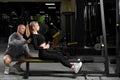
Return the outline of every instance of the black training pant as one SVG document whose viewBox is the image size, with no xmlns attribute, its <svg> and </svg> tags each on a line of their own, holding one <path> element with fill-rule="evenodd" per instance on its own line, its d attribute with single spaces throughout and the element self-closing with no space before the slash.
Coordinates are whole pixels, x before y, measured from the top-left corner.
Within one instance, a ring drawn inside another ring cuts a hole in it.
<svg viewBox="0 0 120 80">
<path fill-rule="evenodd" d="M 51 53 L 50 51 L 50 54 L 47 50 L 43 49 L 41 50 L 39 50 L 39 58 L 45 60 L 52 60 L 61 62 L 64 66 L 71 68 L 72 64 L 71 66 L 70 62 L 67 60 L 68 59 L 63 56 L 57 53 Z"/>
</svg>

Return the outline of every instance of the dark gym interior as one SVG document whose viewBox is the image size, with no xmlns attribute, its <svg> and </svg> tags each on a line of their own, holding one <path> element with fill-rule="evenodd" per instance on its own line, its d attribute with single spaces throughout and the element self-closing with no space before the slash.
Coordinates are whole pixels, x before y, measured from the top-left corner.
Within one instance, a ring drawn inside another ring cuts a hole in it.
<svg viewBox="0 0 120 80">
<path fill-rule="evenodd" d="M 37 0 L 30 0 L 26 1 L 22 0 L 21 1 L 13 0 L 6 0 L 4 1 L 0 0 L 0 45 L 1 49 L 0 54 L 2 54 L 3 55 L 8 41 L 8 37 L 14 32 L 16 32 L 18 23 L 19 24 L 25 24 L 25 25 L 29 24 L 29 22 L 34 20 L 39 22 L 41 27 L 40 33 L 44 34 L 47 40 L 47 41 L 51 42 L 52 48 L 50 48 L 59 52 L 57 53 L 62 53 L 63 55 L 68 57 L 68 59 L 74 59 L 74 57 L 80 57 L 84 64 L 85 63 L 93 63 L 97 61 L 99 62 L 99 60 L 103 62 L 104 64 L 105 70 L 104 68 L 103 74 L 106 74 L 110 76 L 114 76 L 118 78 L 118 80 L 119 80 L 120 72 L 120 68 L 119 70 L 120 64 L 120 50 L 119 52 L 120 44 L 120 28 L 119 30 L 120 24 L 120 4 L 120 0 Z M 111 64 L 115 66 L 114 73 L 111 74 L 109 68 L 110 64 Z M 94 73 L 96 74 L 96 72 L 89 71 L 88 73 Z M 56 39 L 55 37 L 54 39 L 53 35 L 57 35 Z M 82 73 L 88 74 L 86 72 L 82 71 Z M 105 80 L 107 79 L 103 79 L 101 80 Z M 5 47 L 2 46 L 5 45 Z M 95 57 L 97 56 L 98 58 Z M 58 79 L 53 79 L 56 80 Z M 100 80 L 102 79 L 97 79 Z"/>
</svg>

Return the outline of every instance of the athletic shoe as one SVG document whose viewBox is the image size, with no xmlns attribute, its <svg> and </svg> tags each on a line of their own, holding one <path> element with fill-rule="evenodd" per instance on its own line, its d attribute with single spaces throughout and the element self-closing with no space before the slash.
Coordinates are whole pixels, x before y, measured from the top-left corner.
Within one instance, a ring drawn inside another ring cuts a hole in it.
<svg viewBox="0 0 120 80">
<path fill-rule="evenodd" d="M 15 64 L 12 66 L 19 72 L 24 72 L 24 70 L 19 66 L 21 65 Z"/>
<path fill-rule="evenodd" d="M 9 74 L 9 71 L 10 67 L 5 67 L 4 74 L 7 75 Z"/>
<path fill-rule="evenodd" d="M 75 66 L 74 70 L 75 74 L 76 72 L 77 74 L 82 66 L 82 62 L 78 62 L 80 63 L 74 63 Z"/>
</svg>

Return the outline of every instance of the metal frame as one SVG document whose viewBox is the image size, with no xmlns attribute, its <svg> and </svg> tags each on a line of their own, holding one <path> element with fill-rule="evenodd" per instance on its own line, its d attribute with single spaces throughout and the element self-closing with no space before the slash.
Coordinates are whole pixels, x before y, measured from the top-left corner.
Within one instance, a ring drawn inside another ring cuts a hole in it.
<svg viewBox="0 0 120 80">
<path fill-rule="evenodd" d="M 100 71 L 96 72 L 92 71 L 93 72 L 89 71 L 83 71 L 83 73 L 88 74 L 86 73 L 91 74 L 89 73 L 96 74 L 96 73 L 100 74 L 100 73 L 105 75 L 108 76 L 113 77 L 120 76 L 120 68 L 119 70 L 120 64 L 120 52 L 119 54 L 120 50 L 119 52 L 120 45 L 119 47 L 120 41 L 119 42 L 120 37 L 119 39 L 120 31 L 120 0 L 116 0 L 116 5 L 117 3 L 116 8 L 116 19 L 117 23 L 116 24 L 118 29 L 119 27 L 119 30 L 115 29 L 117 30 L 116 33 L 116 38 L 117 50 L 116 48 L 117 54 L 117 66 L 116 64 L 117 68 L 117 72 L 115 73 L 109 73 L 109 63 L 108 56 L 108 52 L 107 48 L 108 50 L 107 46 L 106 31 L 105 20 L 104 9 L 104 5 L 103 0 L 100 0 L 100 8 L 101 12 L 100 10 L 101 14 L 101 18 L 102 26 L 103 40 L 104 46 L 103 52 L 104 50 L 104 54 L 105 62 L 104 60 L 105 67 L 105 71 L 101 72 Z"/>
<path fill-rule="evenodd" d="M 104 47 L 104 49 L 105 53 L 104 51 L 105 55 L 104 54 L 105 57 L 105 73 L 108 74 L 109 74 L 109 70 L 108 57 L 107 45 L 106 34 L 105 20 L 104 9 L 103 0 L 100 0 L 100 5 L 101 15 L 102 25 L 102 29 L 103 33 L 102 31 L 103 35 Z"/>
<path fill-rule="evenodd" d="M 119 77 L 120 75 L 120 49 L 119 51 L 120 47 L 120 36 L 119 38 L 120 34 L 120 0 L 116 0 L 116 56 L 117 54 L 116 59 L 117 57 L 116 64 L 116 73 Z"/>
<path fill-rule="evenodd" d="M 109 67 L 108 56 L 107 46 L 106 33 L 105 19 L 104 10 L 104 5 L 103 0 L 100 0 L 100 9 L 101 15 L 102 29 L 103 42 L 104 46 L 102 50 L 101 48 L 101 52 L 105 53 L 104 54 L 103 56 L 105 60 L 105 61 L 101 63 L 104 63 L 105 67 L 105 70 L 103 71 L 96 71 L 98 72 L 92 71 L 81 71 L 80 73 L 88 74 L 92 73 L 90 74 L 101 74 L 109 76 L 110 75 L 109 71 Z"/>
</svg>

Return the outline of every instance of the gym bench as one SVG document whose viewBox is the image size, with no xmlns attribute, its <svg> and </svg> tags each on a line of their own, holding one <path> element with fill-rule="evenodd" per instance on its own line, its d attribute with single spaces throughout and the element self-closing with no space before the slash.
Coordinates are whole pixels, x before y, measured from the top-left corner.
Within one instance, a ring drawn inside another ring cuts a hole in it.
<svg viewBox="0 0 120 80">
<path fill-rule="evenodd" d="M 26 62 L 26 68 L 25 72 L 23 76 L 24 79 L 28 79 L 30 72 L 29 74 L 30 68 L 30 63 L 40 63 L 53 62 L 53 61 L 42 60 L 37 57 L 30 57 L 32 58 L 28 58 L 23 61 Z"/>
<path fill-rule="evenodd" d="M 46 60 L 42 60 L 37 57 L 30 57 L 32 58 L 28 58 L 23 61 L 26 62 L 26 69 L 23 75 L 23 79 L 28 79 L 28 78 L 30 74 L 30 63 L 48 63 L 52 62 L 50 63 L 54 62 L 57 63 L 59 61 Z M 73 76 L 74 78 L 77 77 L 77 74 L 74 74 Z"/>
</svg>

